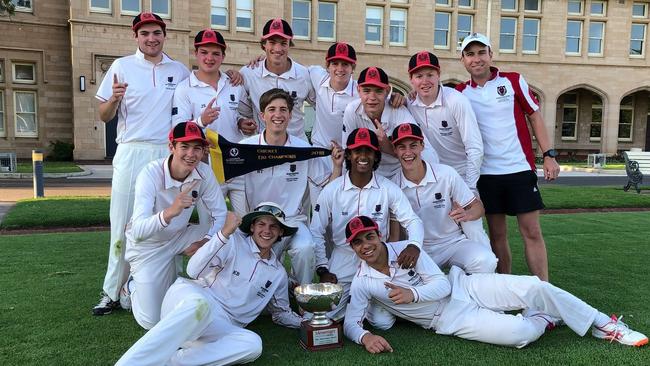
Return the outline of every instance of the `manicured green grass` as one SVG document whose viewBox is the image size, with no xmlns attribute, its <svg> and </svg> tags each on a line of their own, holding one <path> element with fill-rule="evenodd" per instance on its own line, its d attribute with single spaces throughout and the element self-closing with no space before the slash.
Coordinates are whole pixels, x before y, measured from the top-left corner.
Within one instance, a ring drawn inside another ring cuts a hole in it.
<svg viewBox="0 0 650 366">
<path fill-rule="evenodd" d="M 593 168 L 592 166 L 588 166 L 585 162 L 560 162 L 559 164 L 562 166 L 574 167 L 577 168 Z M 606 166 L 600 168 L 600 169 L 607 170 L 625 170 L 625 164 L 623 163 L 607 163 Z"/>
<path fill-rule="evenodd" d="M 0 365 L 111 365 L 145 332 L 136 325 L 130 313 L 119 311 L 109 316 L 93 317 L 89 312 L 97 300 L 105 269 L 108 237 L 107 232 L 14 236 L 0 235 L 0 288 L 2 293 L 0 304 Z M 297 331 L 274 325 L 267 316 L 263 316 L 248 327 L 263 337 L 265 351 L 255 365 L 500 365 L 647 365 L 650 358 L 650 347 L 638 349 L 613 344 L 587 336 L 582 338 L 563 327 L 545 335 L 538 341 L 521 350 L 487 345 L 439 335 L 411 324 L 399 323 L 387 332 L 377 332 L 387 338 L 396 351 L 392 354 L 370 355 L 359 346 L 346 341 L 344 349 L 308 354 L 297 345 Z M 646 277 L 650 260 L 650 213 L 609 213 L 542 216 L 541 220 L 549 255 L 551 282 L 572 292 L 599 309 L 624 315 L 627 322 L 636 330 L 650 334 L 650 284 Z M 509 226 L 515 273 L 526 274 L 521 242 L 511 219 Z"/>
<path fill-rule="evenodd" d="M 60 227 L 85 227 L 97 225 L 109 225 L 109 209 L 110 197 L 50 197 L 52 198 L 28 199 L 19 201 L 4 218 L 0 225 L 0 229 L 14 229 L 37 228 Z"/>
<path fill-rule="evenodd" d="M 48 161 L 43 162 L 44 173 L 67 173 L 80 172 L 84 170 L 72 162 Z M 33 173 L 33 166 L 31 162 L 29 163 L 17 163 L 17 173 Z"/>
<path fill-rule="evenodd" d="M 650 207 L 650 195 L 646 194 L 638 194 L 632 190 L 627 192 L 623 191 L 622 186 L 563 186 L 549 184 L 551 185 L 541 185 L 540 189 L 546 208 L 551 209 L 578 208 L 602 208 L 625 207 Z"/>
</svg>

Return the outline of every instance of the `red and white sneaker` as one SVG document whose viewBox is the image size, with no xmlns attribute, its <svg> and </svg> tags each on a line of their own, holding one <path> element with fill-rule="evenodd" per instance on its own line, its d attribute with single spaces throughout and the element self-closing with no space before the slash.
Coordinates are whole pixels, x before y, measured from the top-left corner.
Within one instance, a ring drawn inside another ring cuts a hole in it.
<svg viewBox="0 0 650 366">
<path fill-rule="evenodd" d="M 639 347 L 648 344 L 648 338 L 643 334 L 629 328 L 629 326 L 621 321 L 624 316 L 617 317 L 613 314 L 610 321 L 602 327 L 592 326 L 592 335 L 597 338 L 609 340 L 610 343 L 615 341 L 622 344 L 626 345 Z"/>
</svg>

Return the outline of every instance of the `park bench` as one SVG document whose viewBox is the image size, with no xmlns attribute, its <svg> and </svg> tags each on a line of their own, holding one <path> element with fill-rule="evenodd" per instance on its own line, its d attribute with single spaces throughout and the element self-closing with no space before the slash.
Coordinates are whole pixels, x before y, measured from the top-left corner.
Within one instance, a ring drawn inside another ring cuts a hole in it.
<svg viewBox="0 0 650 366">
<path fill-rule="evenodd" d="M 650 152 L 644 152 L 640 151 L 636 152 L 632 151 L 624 151 L 623 155 L 625 159 L 625 166 L 628 177 L 628 183 L 623 187 L 624 191 L 628 191 L 633 185 L 637 192 L 640 193 L 641 189 L 639 186 L 642 182 L 644 176 L 650 176 Z"/>
</svg>

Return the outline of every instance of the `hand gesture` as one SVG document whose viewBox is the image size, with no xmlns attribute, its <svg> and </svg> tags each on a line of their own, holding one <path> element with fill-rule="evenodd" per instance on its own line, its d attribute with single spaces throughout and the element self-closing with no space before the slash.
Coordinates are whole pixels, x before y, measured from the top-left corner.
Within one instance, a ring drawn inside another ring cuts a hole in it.
<svg viewBox="0 0 650 366">
<path fill-rule="evenodd" d="M 387 153 L 391 155 L 395 155 L 394 149 L 385 132 L 381 123 L 378 119 L 373 119 L 373 123 L 375 127 L 375 132 L 378 138 L 380 149 L 383 153 Z"/>
<path fill-rule="evenodd" d="M 367 333 L 362 337 L 361 342 L 369 353 L 370 353 L 393 352 L 393 350 L 389 343 L 382 337 L 371 333 Z"/>
<path fill-rule="evenodd" d="M 258 64 L 264 60 L 265 60 L 265 55 L 260 55 L 255 58 L 252 58 L 247 65 L 249 68 L 254 69 L 260 65 Z"/>
<path fill-rule="evenodd" d="M 183 210 L 192 206 L 195 201 L 195 197 L 193 197 L 192 192 L 197 185 L 201 181 L 195 180 L 186 188 L 182 187 L 180 193 L 176 197 L 173 202 L 171 207 L 169 207 L 169 219 L 170 219 L 179 215 L 183 212 Z"/>
<path fill-rule="evenodd" d="M 414 301 L 414 297 L 413 292 L 409 289 L 401 287 L 389 282 L 384 282 L 385 286 L 389 289 L 388 298 L 396 304 L 406 304 L 410 303 Z"/>
<path fill-rule="evenodd" d="M 237 86 L 242 85 L 244 81 L 243 77 L 239 71 L 234 69 L 230 69 L 224 72 L 227 74 L 230 79 L 230 84 L 233 86 Z"/>
<path fill-rule="evenodd" d="M 216 96 L 215 98 L 211 99 L 207 106 L 206 107 L 203 111 L 201 115 L 201 121 L 204 126 L 208 126 L 209 125 L 215 120 L 219 117 L 220 111 L 220 106 L 212 107 L 216 100 Z"/>
<path fill-rule="evenodd" d="M 331 158 L 333 162 L 333 167 L 342 166 L 344 159 L 344 152 L 340 145 L 336 142 L 333 140 L 331 140 L 332 151 L 331 152 Z"/>
<path fill-rule="evenodd" d="M 405 106 L 407 100 L 405 96 L 399 93 L 393 92 L 390 96 L 389 100 L 391 107 L 396 108 L 398 108 L 402 106 Z"/>
<path fill-rule="evenodd" d="M 252 135 L 256 133 L 258 127 L 256 123 L 253 119 L 247 118 L 241 118 L 238 122 L 238 127 L 244 135 Z"/>
<path fill-rule="evenodd" d="M 399 265 L 403 268 L 413 268 L 417 262 L 420 254 L 420 248 L 413 244 L 409 244 L 400 254 L 397 260 Z"/>
<path fill-rule="evenodd" d="M 128 83 L 120 83 L 118 80 L 117 74 L 113 74 L 112 94 L 111 98 L 113 101 L 120 102 L 123 98 L 126 92 L 127 86 L 128 88 Z"/>
<path fill-rule="evenodd" d="M 231 211 L 228 211 L 227 214 L 226 220 L 221 230 L 222 234 L 228 237 L 238 228 L 242 221 L 240 217 L 235 213 Z"/>
</svg>

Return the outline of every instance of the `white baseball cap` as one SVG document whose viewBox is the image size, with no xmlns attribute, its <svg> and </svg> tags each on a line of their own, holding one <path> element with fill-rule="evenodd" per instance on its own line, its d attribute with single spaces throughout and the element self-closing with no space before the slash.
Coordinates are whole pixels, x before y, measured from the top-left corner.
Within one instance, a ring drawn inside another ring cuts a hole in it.
<svg viewBox="0 0 650 366">
<path fill-rule="evenodd" d="M 488 37 L 480 33 L 472 33 L 463 39 L 461 46 L 461 54 L 467 46 L 471 43 L 474 42 L 478 42 L 482 44 L 491 48 L 491 45 L 489 40 Z"/>
</svg>

